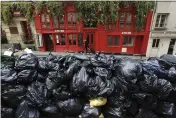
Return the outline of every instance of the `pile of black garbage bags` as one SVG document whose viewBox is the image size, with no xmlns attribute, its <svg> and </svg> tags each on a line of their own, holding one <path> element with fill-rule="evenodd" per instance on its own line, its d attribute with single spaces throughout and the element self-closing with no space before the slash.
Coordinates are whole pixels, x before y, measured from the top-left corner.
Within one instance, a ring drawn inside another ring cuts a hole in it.
<svg viewBox="0 0 176 118">
<path fill-rule="evenodd" d="M 72 55 L 60 56 L 56 56 L 50 53 L 48 56 L 42 57 L 38 57 L 31 53 L 25 53 L 14 59 L 10 59 L 3 57 L 1 60 L 1 117 L 4 118 L 176 118 L 176 57 L 171 55 L 164 55 L 159 58 L 153 57 L 146 60 L 134 59 L 124 57 L 120 57 L 112 55 L 106 55 L 101 53 L 97 53 L 92 55 L 88 55 L 80 53 L 76 53 Z"/>
</svg>

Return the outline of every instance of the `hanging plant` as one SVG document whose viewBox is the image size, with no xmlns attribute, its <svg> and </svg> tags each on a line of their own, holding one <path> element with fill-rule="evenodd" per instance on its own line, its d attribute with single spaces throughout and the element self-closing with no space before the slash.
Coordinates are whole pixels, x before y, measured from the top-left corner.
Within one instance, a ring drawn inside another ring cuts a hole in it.
<svg viewBox="0 0 176 118">
<path fill-rule="evenodd" d="M 80 1 L 79 2 L 75 2 L 75 5 L 77 9 L 78 13 L 78 17 L 79 21 L 82 18 L 85 23 L 90 25 L 90 27 L 94 25 L 93 24 L 101 23 L 106 24 L 108 23 L 108 17 L 107 17 L 109 14 L 111 22 L 113 23 L 117 21 L 119 6 L 119 2 L 117 1 L 100 1 L 92 2 L 88 1 L 84 2 Z"/>
<path fill-rule="evenodd" d="M 11 9 L 11 5 L 13 5 L 9 2 L 2 2 L 1 7 L 1 17 L 2 21 L 6 24 L 10 24 L 9 23 L 13 16 L 13 10 Z"/>
<path fill-rule="evenodd" d="M 146 22 L 146 17 L 148 12 L 151 11 L 152 8 L 153 10 L 155 3 L 154 1 L 147 2 L 149 1 L 136 1 L 134 2 L 135 4 L 136 9 L 135 7 L 136 12 L 135 10 L 136 17 L 135 20 L 135 26 L 136 30 L 138 30 L 143 29 Z"/>
<path fill-rule="evenodd" d="M 106 25 L 116 23 L 118 16 L 119 6 L 122 7 L 129 7 L 134 6 L 135 8 L 135 15 L 136 13 L 135 22 L 135 26 L 136 30 L 143 29 L 146 21 L 146 17 L 145 17 L 150 10 L 154 8 L 154 2 L 152 1 L 149 2 L 145 1 L 95 1 L 75 1 L 77 2 L 73 2 L 77 10 L 77 16 L 78 20 L 83 20 L 85 24 L 89 25 L 91 27 L 96 27 L 97 23 L 101 23 Z M 15 9 L 19 11 L 29 22 L 33 19 L 33 15 L 34 9 L 35 9 L 37 13 L 41 13 L 43 10 L 43 8 L 46 8 L 51 17 L 57 17 L 63 15 L 65 6 L 66 6 L 67 2 L 60 1 L 55 2 L 51 1 L 39 1 L 35 2 L 2 2 L 1 6 L 2 6 L 1 12 L 2 20 L 5 24 L 9 23 L 13 16 L 13 10 Z"/>
</svg>

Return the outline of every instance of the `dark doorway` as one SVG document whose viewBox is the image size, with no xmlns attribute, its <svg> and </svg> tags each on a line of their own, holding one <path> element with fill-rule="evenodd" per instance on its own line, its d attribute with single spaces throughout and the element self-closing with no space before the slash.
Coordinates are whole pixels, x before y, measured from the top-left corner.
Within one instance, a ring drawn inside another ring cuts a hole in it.
<svg viewBox="0 0 176 118">
<path fill-rule="evenodd" d="M 169 52 L 167 53 L 172 55 L 173 53 L 176 40 L 176 39 L 171 39 L 168 51 Z"/>
<path fill-rule="evenodd" d="M 45 45 L 46 51 L 53 51 L 54 49 L 53 45 L 52 34 L 43 34 L 43 38 L 45 42 Z"/>
</svg>

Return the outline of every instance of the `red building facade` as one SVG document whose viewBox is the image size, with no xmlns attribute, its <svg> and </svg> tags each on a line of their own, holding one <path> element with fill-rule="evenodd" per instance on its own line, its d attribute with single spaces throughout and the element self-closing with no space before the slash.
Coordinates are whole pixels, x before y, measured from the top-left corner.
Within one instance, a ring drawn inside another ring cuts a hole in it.
<svg viewBox="0 0 176 118">
<path fill-rule="evenodd" d="M 134 8 L 120 8 L 117 22 L 114 24 L 105 25 L 101 24 L 97 24 L 97 27 L 91 28 L 85 26 L 87 25 L 82 22 L 83 21 L 78 21 L 76 18 L 76 10 L 74 6 L 75 5 L 69 5 L 65 8 L 63 16 L 58 18 L 54 18 L 50 17 L 49 12 L 51 11 L 46 10 L 42 10 L 43 12 L 35 15 L 34 19 L 37 33 L 41 35 L 40 48 L 39 46 L 40 51 L 49 51 L 49 49 L 52 49 L 52 51 L 61 52 L 69 51 L 70 52 L 77 52 L 84 51 L 84 46 L 83 42 L 87 39 L 89 43 L 89 47 L 96 51 L 97 52 L 101 51 L 102 52 L 112 53 L 135 54 L 140 54 L 145 55 L 146 53 L 147 46 L 149 35 L 150 27 L 152 16 L 152 11 L 147 14 L 146 19 L 146 23 L 144 29 L 140 31 L 136 31 L 135 28 L 135 12 Z"/>
</svg>

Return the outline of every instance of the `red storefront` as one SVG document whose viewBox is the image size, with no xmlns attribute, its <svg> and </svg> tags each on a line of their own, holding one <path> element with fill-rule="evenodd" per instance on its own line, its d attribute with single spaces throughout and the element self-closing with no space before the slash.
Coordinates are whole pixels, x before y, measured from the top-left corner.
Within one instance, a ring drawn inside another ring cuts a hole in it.
<svg viewBox="0 0 176 118">
<path fill-rule="evenodd" d="M 76 20 L 76 10 L 73 5 L 68 5 L 65 9 L 65 11 L 63 15 L 63 17 L 55 18 L 51 18 L 49 15 L 48 10 L 43 10 L 43 13 L 39 14 L 36 15 L 34 19 L 37 33 L 41 35 L 41 40 L 39 41 L 40 45 L 39 49 L 42 51 L 48 51 L 52 49 L 52 51 L 61 52 L 69 51 L 70 52 L 77 52 L 84 51 L 84 47 L 83 42 L 84 40 L 88 39 L 89 43 L 89 47 L 93 48 L 96 51 L 100 51 L 110 53 L 137 54 L 141 54 L 145 55 L 148 42 L 150 27 L 152 15 L 152 10 L 146 17 L 146 22 L 145 27 L 144 29 L 140 31 L 136 31 L 135 28 L 135 16 L 134 9 L 132 8 L 121 8 L 119 11 L 119 17 L 116 23 L 117 24 L 112 24 L 106 25 L 98 24 L 97 27 L 91 28 L 86 27 L 84 23 Z"/>
</svg>

